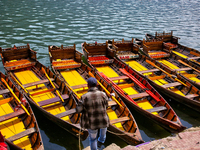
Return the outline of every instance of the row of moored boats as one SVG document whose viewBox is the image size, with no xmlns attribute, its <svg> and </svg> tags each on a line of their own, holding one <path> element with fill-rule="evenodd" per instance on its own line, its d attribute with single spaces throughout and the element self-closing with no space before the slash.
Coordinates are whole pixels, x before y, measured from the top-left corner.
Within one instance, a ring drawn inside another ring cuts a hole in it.
<svg viewBox="0 0 200 150">
<path fill-rule="evenodd" d="M 29 45 L 9 48 L 0 48 L 2 60 L 6 74 L 0 73 L 0 97 L 0 124 L 1 122 L 0 130 L 10 147 L 15 147 L 15 149 L 27 149 L 42 150 L 44 147 L 36 119 L 29 103 L 34 107 L 42 114 L 76 137 L 80 136 L 81 140 L 85 140 L 88 135 L 88 130 L 80 128 L 80 120 L 81 114 L 76 113 L 76 105 L 82 95 L 86 93 L 88 89 L 86 80 L 90 77 L 95 77 L 98 82 L 98 88 L 105 92 L 111 100 L 107 109 L 107 113 L 110 120 L 110 125 L 108 129 L 113 133 L 129 144 L 136 145 L 144 142 L 141 135 L 134 116 L 129 109 L 133 109 L 145 117 L 149 118 L 170 132 L 174 133 L 179 132 L 185 129 L 174 110 L 161 95 L 166 95 L 179 102 L 199 112 L 200 112 L 200 52 L 196 50 L 186 47 L 178 43 L 178 38 L 172 35 L 172 32 L 168 33 L 163 32 L 152 35 L 146 34 L 146 40 L 132 39 L 129 42 L 124 40 L 120 41 L 109 40 L 104 43 L 82 43 L 83 54 L 76 50 L 76 45 L 63 47 L 53 46 L 48 46 L 51 65 L 51 69 L 41 64 L 37 59 L 36 52 L 31 49 Z"/>
</svg>

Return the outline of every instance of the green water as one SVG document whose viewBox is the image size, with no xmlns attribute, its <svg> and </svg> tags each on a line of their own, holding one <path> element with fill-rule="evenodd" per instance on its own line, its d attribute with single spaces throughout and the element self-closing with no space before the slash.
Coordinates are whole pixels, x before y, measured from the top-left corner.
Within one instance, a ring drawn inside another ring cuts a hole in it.
<svg viewBox="0 0 200 150">
<path fill-rule="evenodd" d="M 144 39 L 146 33 L 154 34 L 156 31 L 161 32 L 168 32 L 173 31 L 174 35 L 182 38 L 178 41 L 183 45 L 200 50 L 200 25 L 200 8 L 199 10 L 200 0 L 127 0 L 74 0 L 31 0 L 27 1 L 23 0 L 0 0 L 0 47 L 5 48 L 9 47 L 25 45 L 29 43 L 31 48 L 37 52 L 37 59 L 46 66 L 50 66 L 48 51 L 48 45 L 59 45 L 69 46 L 75 43 L 78 51 L 82 52 L 81 45 L 84 42 L 104 42 L 109 39 L 120 40 L 124 39 L 129 40 L 132 38 Z M 79 148 L 79 144 L 78 140 L 65 131 L 54 124 L 34 110 L 39 124 L 44 144 L 46 150 L 75 150 Z M 151 121 L 144 118 L 132 110 L 133 114 L 137 121 L 143 140 L 147 142 L 152 140 L 162 138 L 171 135 L 171 134 Z M 187 127 L 200 126 L 200 122 L 199 113 L 195 112 L 181 104 L 171 101 L 170 104 L 178 115 L 183 125 Z M 124 142 L 115 136 L 108 133 L 105 146 L 114 143 L 122 147 L 127 146 Z M 89 144 L 88 140 L 81 142 L 83 147 L 87 147 Z M 4 74 L 4 69 L 2 63 L 0 63 L 0 69 Z"/>
</svg>

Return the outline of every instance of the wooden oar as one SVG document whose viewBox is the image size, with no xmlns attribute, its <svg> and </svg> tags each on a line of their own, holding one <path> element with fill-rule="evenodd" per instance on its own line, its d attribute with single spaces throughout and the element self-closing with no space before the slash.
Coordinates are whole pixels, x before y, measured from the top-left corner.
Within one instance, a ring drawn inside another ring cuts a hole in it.
<svg viewBox="0 0 200 150">
<path fill-rule="evenodd" d="M 187 66 L 192 69 L 199 73 L 200 73 L 200 71 L 197 69 L 182 61 L 183 60 L 178 60 L 179 62 L 186 66 Z"/>
<path fill-rule="evenodd" d="M 22 84 L 21 86 L 21 84 L 14 76 L 13 74 L 12 76 L 15 81 L 16 83 L 17 81 L 17 83 L 29 96 L 39 107 L 39 104 L 35 101 L 34 100 L 34 99 L 29 93 L 23 86 Z"/>
<path fill-rule="evenodd" d="M 126 75 L 131 79 L 133 80 L 131 81 L 133 81 L 140 87 L 144 90 L 145 90 L 145 92 L 149 94 L 151 96 L 157 101 L 158 101 L 159 103 L 160 99 L 148 89 L 147 88 L 146 86 L 145 86 L 137 79 L 132 75 L 129 73 L 124 69 L 119 69 L 120 71 Z"/>
<path fill-rule="evenodd" d="M 125 92 L 117 85 L 112 81 L 104 74 L 102 72 L 98 72 L 106 81 L 112 84 L 112 87 L 113 85 L 116 89 L 118 91 L 123 95 L 130 101 L 134 103 L 136 105 L 138 105 L 129 95 L 125 94 Z"/>
<path fill-rule="evenodd" d="M 62 101 L 63 103 L 64 101 L 61 95 L 60 94 L 51 80 L 43 67 L 42 66 L 42 70 L 45 75 L 51 84 L 52 86 L 55 90 L 57 94 Z"/>
<path fill-rule="evenodd" d="M 2 78 L 1 77 L 1 82 L 2 80 L 7 87 L 11 93 L 15 98 L 24 110 L 30 117 L 30 114 L 23 104 L 21 102 L 19 99 L 12 90 L 6 81 Z"/>
<path fill-rule="evenodd" d="M 110 95 L 110 93 L 97 79 L 98 84 L 102 87 L 107 94 Z M 114 96 L 111 95 L 111 97 L 116 103 L 117 101 L 117 104 L 121 106 L 122 107 L 123 107 Z M 95 78 L 93 74 L 89 71 L 89 74 L 90 76 Z"/>
<path fill-rule="evenodd" d="M 160 70 L 166 74 L 171 78 L 174 79 L 185 86 L 187 86 L 187 85 L 178 79 L 177 78 L 173 78 L 173 76 L 164 70 L 160 68 L 160 67 L 156 65 L 152 62 L 148 60 L 146 60 L 146 62 Z"/>
</svg>

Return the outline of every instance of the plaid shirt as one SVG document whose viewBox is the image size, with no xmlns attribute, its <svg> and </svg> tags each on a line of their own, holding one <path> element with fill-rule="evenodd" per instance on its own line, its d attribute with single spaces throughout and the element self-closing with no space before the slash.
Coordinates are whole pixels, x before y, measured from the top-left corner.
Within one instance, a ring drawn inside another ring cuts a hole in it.
<svg viewBox="0 0 200 150">
<path fill-rule="evenodd" d="M 82 112 L 81 121 L 81 127 L 87 129 L 91 129 L 93 130 L 108 127 L 109 125 L 109 119 L 106 110 L 108 106 L 108 98 L 104 92 L 100 91 L 99 91 L 97 87 L 91 87 L 88 92 L 81 97 L 81 101 L 78 103 L 77 110 L 78 113 Z"/>
</svg>

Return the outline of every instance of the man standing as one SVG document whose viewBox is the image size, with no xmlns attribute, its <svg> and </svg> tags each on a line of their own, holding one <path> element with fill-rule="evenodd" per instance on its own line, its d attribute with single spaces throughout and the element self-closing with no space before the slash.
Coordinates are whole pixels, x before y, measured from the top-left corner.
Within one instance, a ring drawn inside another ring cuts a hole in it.
<svg viewBox="0 0 200 150">
<path fill-rule="evenodd" d="M 107 128 L 109 125 L 109 120 L 106 110 L 108 106 L 108 98 L 105 93 L 97 89 L 99 88 L 95 87 L 97 86 L 97 81 L 95 78 L 91 77 L 87 80 L 88 86 L 88 91 L 86 94 L 82 95 L 81 100 L 76 108 L 78 113 L 82 112 L 81 121 L 81 127 L 87 129 L 89 133 L 89 138 L 91 150 L 97 150 L 97 144 L 99 148 L 105 142 L 106 136 Z M 99 138 L 98 135 L 98 130 L 100 131 L 99 134 Z"/>
</svg>

